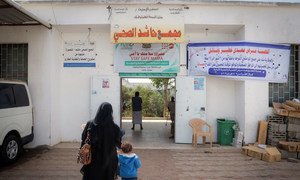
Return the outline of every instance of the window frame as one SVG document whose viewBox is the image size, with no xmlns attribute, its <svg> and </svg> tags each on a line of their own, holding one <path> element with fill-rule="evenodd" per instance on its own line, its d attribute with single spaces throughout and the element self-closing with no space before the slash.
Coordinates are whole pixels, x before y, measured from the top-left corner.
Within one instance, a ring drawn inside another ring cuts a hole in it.
<svg viewBox="0 0 300 180">
<path fill-rule="evenodd" d="M 272 107 L 273 102 L 277 102 L 282 103 L 286 101 L 287 100 L 291 100 L 295 98 L 299 99 L 299 92 L 300 86 L 299 79 L 300 71 L 299 73 L 300 68 L 299 65 L 300 49 L 300 45 L 296 45 L 294 44 L 292 45 L 291 46 L 290 63 L 289 70 L 289 75 L 287 83 L 269 83 L 269 107 Z"/>
</svg>

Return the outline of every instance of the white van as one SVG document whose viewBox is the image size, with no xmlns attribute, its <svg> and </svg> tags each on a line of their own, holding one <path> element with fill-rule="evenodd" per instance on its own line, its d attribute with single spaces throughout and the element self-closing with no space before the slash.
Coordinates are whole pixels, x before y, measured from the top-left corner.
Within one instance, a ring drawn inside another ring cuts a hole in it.
<svg viewBox="0 0 300 180">
<path fill-rule="evenodd" d="M 22 151 L 23 145 L 28 143 L 33 140 L 33 123 L 32 104 L 30 96 L 28 87 L 26 83 L 19 81 L 12 81 L 4 80 L 0 79 L 0 143 L 1 161 L 8 163 L 12 163 L 16 161 L 19 157 Z"/>
</svg>

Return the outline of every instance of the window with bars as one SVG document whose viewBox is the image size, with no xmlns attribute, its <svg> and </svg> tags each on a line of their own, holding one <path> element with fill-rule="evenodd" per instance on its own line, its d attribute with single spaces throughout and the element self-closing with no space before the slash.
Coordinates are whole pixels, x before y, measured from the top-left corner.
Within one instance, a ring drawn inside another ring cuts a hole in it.
<svg viewBox="0 0 300 180">
<path fill-rule="evenodd" d="M 291 45 L 290 65 L 289 70 L 289 75 L 288 82 L 286 83 L 269 83 L 269 106 L 272 107 L 272 103 L 275 102 L 279 102 L 281 103 L 286 101 L 287 100 L 291 100 L 294 98 L 299 98 L 299 49 L 300 45 Z"/>
<path fill-rule="evenodd" d="M 19 80 L 21 80 L 27 82 L 28 78 L 28 44 L 0 44 L 0 78 Z"/>
</svg>

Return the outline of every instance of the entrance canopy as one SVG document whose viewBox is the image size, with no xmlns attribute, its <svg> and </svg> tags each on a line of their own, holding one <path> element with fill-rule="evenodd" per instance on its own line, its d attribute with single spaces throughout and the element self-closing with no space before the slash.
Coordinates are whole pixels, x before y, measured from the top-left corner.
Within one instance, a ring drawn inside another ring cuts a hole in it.
<svg viewBox="0 0 300 180">
<path fill-rule="evenodd" d="M 11 0 L 0 0 L 0 26 L 5 26 L 24 25 L 42 25 L 50 29 L 52 28 L 51 24 L 45 22 L 37 17 L 31 13 L 27 11 L 19 5 Z"/>
</svg>

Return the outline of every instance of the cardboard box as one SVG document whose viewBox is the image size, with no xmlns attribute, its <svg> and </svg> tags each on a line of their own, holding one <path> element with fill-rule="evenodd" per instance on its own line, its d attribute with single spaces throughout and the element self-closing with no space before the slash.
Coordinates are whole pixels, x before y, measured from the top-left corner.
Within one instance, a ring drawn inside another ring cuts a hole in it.
<svg viewBox="0 0 300 180">
<path fill-rule="evenodd" d="M 290 152 L 300 152 L 300 142 L 293 142 L 279 141 L 279 147 Z"/>
<path fill-rule="evenodd" d="M 282 149 L 279 149 L 280 153 L 281 153 L 281 157 L 282 159 L 293 158 L 297 158 L 297 152 L 290 152 L 286 150 Z"/>
<path fill-rule="evenodd" d="M 283 103 L 282 102 L 282 107 L 287 110 L 290 111 L 296 111 L 297 109 L 293 107 L 288 105 L 289 104 Z"/>
<path fill-rule="evenodd" d="M 272 147 L 268 146 L 264 149 L 260 148 L 256 146 L 245 146 L 243 147 L 242 148 L 243 154 L 262 160 L 269 162 L 273 162 L 280 161 L 281 159 L 281 154 L 276 147 Z"/>
<path fill-rule="evenodd" d="M 264 153 L 264 149 L 261 149 L 255 146 L 243 146 L 245 147 L 241 148 L 245 150 L 245 154 L 251 157 L 253 157 L 261 160 L 262 158 L 262 153 Z"/>
<path fill-rule="evenodd" d="M 298 111 L 289 111 L 289 116 L 291 117 L 300 118 L 300 112 Z"/>
<path fill-rule="evenodd" d="M 258 136 L 257 140 L 258 144 L 266 144 L 267 135 L 268 123 L 269 122 L 263 121 L 259 121 L 258 132 Z"/>
<path fill-rule="evenodd" d="M 262 155 L 262 160 L 269 162 L 276 162 L 281 160 L 281 154 L 276 147 L 268 147 L 264 150 L 267 152 Z"/>
<path fill-rule="evenodd" d="M 287 110 L 279 108 L 273 108 L 274 115 L 275 114 L 283 116 L 288 116 L 289 114 L 289 112 Z"/>
<path fill-rule="evenodd" d="M 286 101 L 285 104 L 286 104 L 293 107 L 297 110 L 300 110 L 300 103 L 295 102 L 290 100 Z"/>
<path fill-rule="evenodd" d="M 289 111 L 283 108 L 281 103 L 277 103 L 273 102 L 273 112 L 278 115 L 284 116 L 288 116 L 289 115 Z"/>
<path fill-rule="evenodd" d="M 248 146 L 244 146 L 243 148 L 242 146 L 242 154 L 247 155 L 248 149 L 246 148 L 244 148 Z"/>
</svg>

